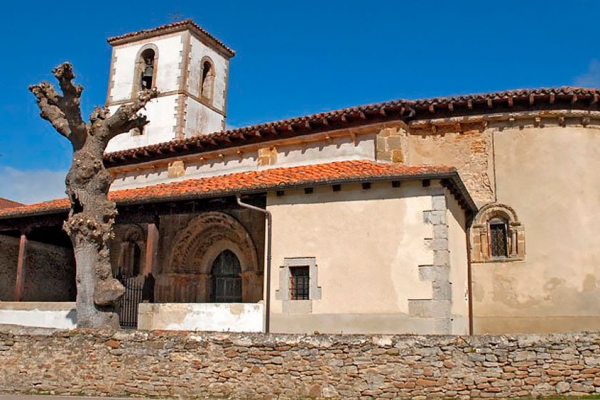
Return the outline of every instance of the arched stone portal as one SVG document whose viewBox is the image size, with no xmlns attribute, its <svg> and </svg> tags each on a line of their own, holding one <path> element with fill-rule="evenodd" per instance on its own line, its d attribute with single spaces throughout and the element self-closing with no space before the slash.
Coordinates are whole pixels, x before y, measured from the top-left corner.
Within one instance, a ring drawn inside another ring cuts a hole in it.
<svg viewBox="0 0 600 400">
<path fill-rule="evenodd" d="M 215 261 L 225 250 L 233 253 L 239 262 L 241 271 L 242 302 L 256 302 L 262 299 L 262 273 L 259 269 L 256 247 L 247 231 L 236 219 L 229 215 L 221 212 L 207 212 L 191 219 L 185 228 L 174 237 L 170 251 L 170 263 L 160 275 L 157 280 L 157 302 L 210 302 L 214 285 L 212 274 L 212 269 Z"/>
</svg>

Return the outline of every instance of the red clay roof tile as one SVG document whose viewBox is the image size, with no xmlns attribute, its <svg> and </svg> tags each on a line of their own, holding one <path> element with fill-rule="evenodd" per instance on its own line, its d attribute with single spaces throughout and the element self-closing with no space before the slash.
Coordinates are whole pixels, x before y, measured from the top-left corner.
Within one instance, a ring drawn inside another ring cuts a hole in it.
<svg viewBox="0 0 600 400">
<path fill-rule="evenodd" d="M 0 209 L 10 208 L 14 207 L 23 206 L 23 204 L 8 199 L 2 198 L 0 196 Z"/>
<path fill-rule="evenodd" d="M 229 57 L 233 57 L 235 54 L 234 50 L 233 50 L 217 39 L 191 19 L 166 24 L 152 29 L 143 30 L 129 33 L 113 37 L 107 39 L 108 43 L 112 45 L 120 44 L 128 41 L 133 38 L 152 37 L 161 34 L 183 30 L 187 28 L 198 32 L 212 41 L 226 53 Z"/>
<path fill-rule="evenodd" d="M 295 187 L 362 181 L 451 178 L 462 194 L 467 205 L 472 209 L 476 207 L 458 176 L 455 168 L 443 166 L 409 166 L 394 164 L 380 163 L 364 161 L 347 161 L 292 167 L 276 168 L 265 170 L 236 173 L 160 184 L 132 189 L 118 190 L 109 193 L 109 198 L 119 204 L 134 204 L 183 199 L 216 197 L 263 192 Z M 67 211 L 70 206 L 67 199 L 58 199 L 51 201 L 3 210 L 0 210 L 0 219 Z"/>
<path fill-rule="evenodd" d="M 167 158 L 176 155 L 194 154 L 213 150 L 259 142 L 266 142 L 288 137 L 298 136 L 393 120 L 403 120 L 407 122 L 417 119 L 461 115 L 483 114 L 500 110 L 520 111 L 539 108 L 600 110 L 600 91 L 594 89 L 563 87 L 552 88 L 517 90 L 490 93 L 416 100 L 398 100 L 371 104 L 250 126 L 151 145 L 140 148 L 123 150 L 106 154 L 104 159 L 107 166 L 134 164 L 159 158 Z"/>
</svg>

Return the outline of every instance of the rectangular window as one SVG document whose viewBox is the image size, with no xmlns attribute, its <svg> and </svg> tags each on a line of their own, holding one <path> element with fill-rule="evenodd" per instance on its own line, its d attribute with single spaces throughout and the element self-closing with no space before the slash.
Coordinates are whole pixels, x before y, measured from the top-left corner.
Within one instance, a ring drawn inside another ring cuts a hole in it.
<svg viewBox="0 0 600 400">
<path fill-rule="evenodd" d="M 290 268 L 290 300 L 309 300 L 309 266 L 295 266 Z"/>
<path fill-rule="evenodd" d="M 507 251 L 508 245 L 507 247 L 508 240 L 507 242 L 506 224 L 502 222 L 503 223 L 495 223 L 491 222 L 490 225 L 491 247 L 491 253 L 492 257 L 507 257 L 508 253 Z"/>
</svg>

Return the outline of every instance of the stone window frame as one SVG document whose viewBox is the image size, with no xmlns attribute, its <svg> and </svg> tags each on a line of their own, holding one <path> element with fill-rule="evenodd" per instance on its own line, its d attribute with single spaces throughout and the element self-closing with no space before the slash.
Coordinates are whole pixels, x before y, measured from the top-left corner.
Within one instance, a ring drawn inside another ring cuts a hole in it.
<svg viewBox="0 0 600 400">
<path fill-rule="evenodd" d="M 142 59 L 142 55 L 145 51 L 150 49 L 154 51 L 153 68 L 153 87 L 157 87 L 158 67 L 159 54 L 159 50 L 157 46 L 152 43 L 148 43 L 141 47 L 136 54 L 135 63 L 133 83 L 131 98 L 132 100 L 136 98 L 138 93 L 142 90 L 140 83 L 140 78 L 142 71 L 142 69 L 145 65 Z"/>
<path fill-rule="evenodd" d="M 200 78 L 199 89 L 198 93 L 201 100 L 204 104 L 212 105 L 214 100 L 214 94 L 216 79 L 216 75 L 215 64 L 211 58 L 205 55 L 200 62 Z M 210 66 L 209 74 L 205 78 L 204 73 L 204 67 L 207 62 Z M 211 79 L 209 91 L 204 89 L 205 81 L 210 78 Z"/>
<path fill-rule="evenodd" d="M 514 209 L 506 205 L 499 203 L 489 203 L 481 208 L 476 216 L 470 229 L 470 249 L 472 262 L 500 262 L 523 261 L 525 258 L 525 232 L 523 224 L 519 221 L 518 217 Z M 491 243 L 491 225 L 499 223 L 497 221 L 503 221 L 506 229 L 507 251 L 507 256 L 492 256 Z"/>
<path fill-rule="evenodd" d="M 318 267 L 315 257 L 290 257 L 284 259 L 284 265 L 279 266 L 279 289 L 276 289 L 275 298 L 282 301 L 282 310 L 284 314 L 303 314 L 312 313 L 313 300 L 320 300 L 322 296 L 322 290 L 318 283 Z M 295 267 L 309 267 L 309 299 L 305 300 L 293 300 L 290 295 L 291 269 Z"/>
</svg>

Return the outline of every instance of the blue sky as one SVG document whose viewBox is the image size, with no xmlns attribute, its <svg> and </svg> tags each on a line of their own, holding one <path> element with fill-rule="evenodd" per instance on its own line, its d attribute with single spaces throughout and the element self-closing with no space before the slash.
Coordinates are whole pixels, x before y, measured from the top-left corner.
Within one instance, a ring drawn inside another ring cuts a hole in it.
<svg viewBox="0 0 600 400">
<path fill-rule="evenodd" d="M 50 70 L 64 60 L 73 62 L 78 82 L 84 85 L 83 106 L 85 117 L 96 104 L 105 102 L 111 51 L 106 38 L 187 18 L 191 18 L 237 52 L 231 63 L 228 104 L 228 126 L 237 127 L 356 105 L 401 98 L 411 99 L 512 89 L 574 85 L 600 88 L 600 34 L 597 29 L 600 3 L 592 0 L 554 1 L 368 1 L 203 1 L 162 1 L 128 2 L 107 0 L 102 2 L 45 1 L 7 2 L 0 15 L 0 33 L 2 40 L 0 119 L 0 196 L 28 203 L 63 196 L 62 181 L 70 162 L 70 144 L 39 117 L 33 96 L 27 90 L 28 85 L 52 78 Z"/>
</svg>

